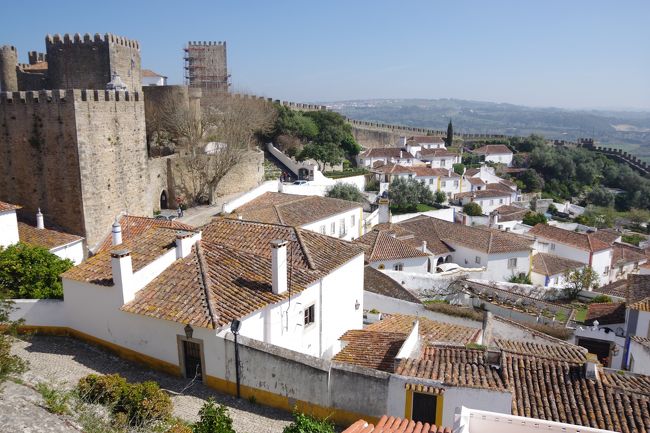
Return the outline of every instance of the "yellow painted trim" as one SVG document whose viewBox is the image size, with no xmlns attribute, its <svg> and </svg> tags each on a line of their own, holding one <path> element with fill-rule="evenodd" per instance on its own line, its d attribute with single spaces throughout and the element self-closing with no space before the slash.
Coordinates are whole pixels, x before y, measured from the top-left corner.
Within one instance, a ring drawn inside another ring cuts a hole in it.
<svg viewBox="0 0 650 433">
<path fill-rule="evenodd" d="M 437 395 L 436 398 L 436 425 L 440 426 L 442 425 L 443 411 L 444 396 L 442 395 Z"/>
<path fill-rule="evenodd" d="M 412 411 L 413 395 L 413 391 L 408 389 L 404 392 L 406 392 L 405 407 L 405 411 L 404 418 L 409 420 L 412 419 Z"/>
<path fill-rule="evenodd" d="M 240 388 L 242 398 L 249 398 L 254 396 L 256 401 L 260 404 L 288 411 L 296 410 L 321 418 L 326 418 L 338 424 L 345 426 L 349 425 L 362 418 L 371 424 L 379 421 L 378 417 L 335 408 L 325 407 L 312 403 L 287 397 L 264 390 L 251 387 L 242 384 Z M 68 336 L 104 347 L 122 358 L 137 362 L 148 366 L 156 370 L 165 372 L 174 376 L 182 376 L 179 366 L 149 356 L 67 327 L 41 326 L 20 326 L 19 332 L 27 333 L 27 332 L 47 335 Z M 212 376 L 206 375 L 205 384 L 218 391 L 232 395 L 237 394 L 236 383 Z"/>
</svg>

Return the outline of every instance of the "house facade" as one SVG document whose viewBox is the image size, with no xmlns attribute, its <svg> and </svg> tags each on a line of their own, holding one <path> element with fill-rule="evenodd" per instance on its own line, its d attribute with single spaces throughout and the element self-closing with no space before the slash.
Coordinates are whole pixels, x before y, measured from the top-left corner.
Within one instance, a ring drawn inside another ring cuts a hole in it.
<svg viewBox="0 0 650 433">
<path fill-rule="evenodd" d="M 406 166 L 413 165 L 417 160 L 411 153 L 399 147 L 391 147 L 387 148 L 374 148 L 368 149 L 358 154 L 357 159 L 358 166 L 371 168 L 378 164 L 396 164 Z"/>
<path fill-rule="evenodd" d="M 471 151 L 475 154 L 479 155 L 486 161 L 503 164 L 509 167 L 512 166 L 513 152 L 505 145 L 486 145 Z"/>
</svg>

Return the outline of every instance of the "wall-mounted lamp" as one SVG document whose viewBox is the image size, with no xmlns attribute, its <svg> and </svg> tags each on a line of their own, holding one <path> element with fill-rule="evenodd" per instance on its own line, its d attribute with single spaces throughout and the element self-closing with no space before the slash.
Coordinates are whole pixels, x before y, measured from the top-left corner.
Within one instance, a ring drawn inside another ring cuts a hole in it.
<svg viewBox="0 0 650 433">
<path fill-rule="evenodd" d="M 234 335 L 235 345 L 235 370 L 236 376 L 237 394 L 237 398 L 241 398 L 240 389 L 240 366 L 238 344 L 238 336 L 241 326 L 241 320 L 234 319 L 231 323 L 230 327 L 231 331 Z"/>
<path fill-rule="evenodd" d="M 355 310 L 359 310 L 360 306 L 360 304 L 358 300 L 356 300 L 355 303 Z"/>
<path fill-rule="evenodd" d="M 187 324 L 184 328 L 184 330 L 185 334 L 188 339 L 191 339 L 193 335 L 193 329 L 191 325 L 189 324 Z"/>
</svg>

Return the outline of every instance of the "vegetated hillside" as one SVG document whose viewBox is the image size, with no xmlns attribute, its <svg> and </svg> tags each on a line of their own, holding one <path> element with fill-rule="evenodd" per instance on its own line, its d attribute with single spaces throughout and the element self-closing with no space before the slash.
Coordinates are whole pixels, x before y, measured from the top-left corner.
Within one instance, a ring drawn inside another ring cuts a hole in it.
<svg viewBox="0 0 650 433">
<path fill-rule="evenodd" d="M 602 144 L 614 147 L 622 147 L 636 155 L 650 159 L 650 112 L 621 111 L 569 110 L 554 108 L 534 108 L 509 104 L 448 99 L 383 99 L 381 100 L 363 100 L 328 103 L 331 108 L 353 119 L 373 121 L 445 130 L 449 119 L 453 120 L 455 131 L 470 133 L 492 133 L 525 136 L 532 134 L 541 134 L 550 139 L 574 140 L 580 137 L 593 137 Z"/>
</svg>

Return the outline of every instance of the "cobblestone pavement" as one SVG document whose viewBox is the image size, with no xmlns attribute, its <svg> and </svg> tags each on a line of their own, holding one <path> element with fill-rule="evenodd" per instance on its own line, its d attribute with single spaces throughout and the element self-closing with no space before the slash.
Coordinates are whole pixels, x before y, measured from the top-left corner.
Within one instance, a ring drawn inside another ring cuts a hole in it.
<svg viewBox="0 0 650 433">
<path fill-rule="evenodd" d="M 239 400 L 234 397 L 219 393 L 201 384 L 155 371 L 141 365 L 124 360 L 107 352 L 100 348 L 72 338 L 48 336 L 32 336 L 26 341 L 19 341 L 13 345 L 12 351 L 30 363 L 29 371 L 22 376 L 26 383 L 35 384 L 43 381 L 71 389 L 81 377 L 91 373 L 107 374 L 118 373 L 130 381 L 154 380 L 171 394 L 174 407 L 174 415 L 189 421 L 196 421 L 199 410 L 207 398 L 212 397 L 219 403 L 228 407 L 233 421 L 233 426 L 238 433 L 270 433 L 281 432 L 291 419 L 290 414 L 286 412 L 251 403 L 247 400 Z M 74 430 L 49 430 L 45 428 L 41 430 L 18 430 L 36 432 L 65 432 Z M 0 407 L 0 414 L 5 414 L 4 408 Z M 0 426 L 8 425 L 0 421 Z M 17 420 L 23 415 L 17 414 Z"/>
</svg>

